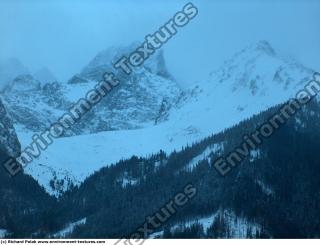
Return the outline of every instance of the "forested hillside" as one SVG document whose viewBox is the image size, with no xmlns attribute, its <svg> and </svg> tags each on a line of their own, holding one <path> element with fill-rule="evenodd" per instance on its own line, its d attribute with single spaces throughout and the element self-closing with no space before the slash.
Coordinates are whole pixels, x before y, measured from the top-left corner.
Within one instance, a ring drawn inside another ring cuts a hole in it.
<svg viewBox="0 0 320 245">
<path fill-rule="evenodd" d="M 86 223 L 76 228 L 71 237 L 106 237 L 115 238 L 128 236 L 144 222 L 145 217 L 154 213 L 188 183 L 192 183 L 197 189 L 197 195 L 158 230 L 165 237 L 232 237 L 232 220 L 242 219 L 247 226 L 247 236 L 264 237 L 318 237 L 320 215 L 319 202 L 319 166 L 320 152 L 316 149 L 320 142 L 320 133 L 317 126 L 320 115 L 320 108 L 318 102 L 312 102 L 300 111 L 272 136 L 254 151 L 260 154 L 252 154 L 246 159 L 226 177 L 221 177 L 212 164 L 215 159 L 233 150 L 233 148 L 241 143 L 242 136 L 253 131 L 278 110 L 277 106 L 271 109 L 220 133 L 168 156 L 164 152 L 145 158 L 132 157 L 113 166 L 104 168 L 90 177 L 79 187 L 65 194 L 60 201 L 59 213 L 62 220 L 74 221 L 86 218 Z M 187 226 L 188 221 L 200 219 L 217 213 L 218 219 L 213 220 L 206 231 L 199 222 Z M 234 218 L 227 223 L 225 212 L 233 214 Z M 256 233 L 252 234 L 250 224 L 255 224 Z M 213 150 L 207 154 L 202 154 L 208 147 Z M 217 149 L 214 145 L 221 145 L 220 150 Z M 194 159 L 199 159 L 198 163 L 194 165 Z"/>
</svg>

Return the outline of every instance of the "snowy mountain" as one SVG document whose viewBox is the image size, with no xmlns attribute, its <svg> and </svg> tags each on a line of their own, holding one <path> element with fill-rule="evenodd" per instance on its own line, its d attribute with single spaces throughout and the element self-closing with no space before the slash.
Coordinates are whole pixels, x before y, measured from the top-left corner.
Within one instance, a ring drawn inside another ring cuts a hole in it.
<svg viewBox="0 0 320 245">
<path fill-rule="evenodd" d="M 40 82 L 32 77 L 32 76 L 28 74 L 23 74 L 25 75 L 19 75 L 8 84 L 5 89 L 5 92 L 15 93 L 24 92 L 32 92 L 36 91 L 40 89 Z"/>
<path fill-rule="evenodd" d="M 27 167 L 28 172 L 51 192 L 54 184 L 50 183 L 53 178 L 61 190 L 65 190 L 69 185 L 71 179 L 75 183 L 81 182 L 90 174 L 104 166 L 112 164 L 121 159 L 128 158 L 133 155 L 146 156 L 162 149 L 168 153 L 232 126 L 249 117 L 277 104 L 281 103 L 293 96 L 312 76 L 312 71 L 295 62 L 280 58 L 269 44 L 263 41 L 246 48 L 224 63 L 220 69 L 212 73 L 208 79 L 197 84 L 185 92 L 181 92 L 176 83 L 166 76 L 155 75 L 152 71 L 158 74 L 167 74 L 161 52 L 153 61 L 153 69 L 150 62 L 144 67 L 137 69 L 129 78 L 119 74 L 123 78 L 121 86 L 97 106 L 73 129 L 75 137 L 63 138 L 57 140 L 35 161 Z M 96 84 L 94 80 L 88 79 L 98 79 L 107 67 L 107 63 L 113 55 L 118 56 L 117 50 L 108 50 L 98 54 L 80 74 L 67 84 L 60 85 L 46 95 L 42 92 L 37 97 L 33 91 L 33 98 L 37 101 L 46 101 L 42 105 L 34 101 L 25 107 L 25 102 L 20 106 L 26 108 L 17 114 L 14 118 L 30 113 L 31 125 L 38 125 L 35 120 L 42 117 L 43 125 L 47 125 L 51 122 L 66 109 L 68 104 L 77 99 Z M 27 146 L 31 141 L 31 132 L 19 125 L 19 138 L 23 145 Z M 48 95 L 54 96 L 57 91 L 60 93 L 50 100 L 60 102 L 55 106 L 49 106 L 46 100 Z M 12 102 L 6 103 L 10 109 L 20 99 L 14 98 Z M 30 129 L 28 122 L 21 124 Z M 11 113 L 18 111 L 14 106 Z M 61 186 L 61 182 L 69 184 Z M 31 129 L 36 132 L 36 127 Z"/>
<path fill-rule="evenodd" d="M 158 116 L 163 103 L 166 101 L 172 103 L 178 98 L 181 93 L 180 89 L 176 82 L 169 75 L 165 77 L 162 75 L 168 73 L 165 67 L 162 51 L 149 63 L 150 67 L 142 67 L 137 69 L 129 76 L 121 75 L 121 85 L 115 89 L 84 117 L 66 136 L 88 134 L 104 131 L 117 130 L 124 130 L 142 128 L 153 125 Z M 37 77 L 26 75 L 20 76 L 10 82 L 3 94 L 3 99 L 13 119 L 19 128 L 25 129 L 24 131 L 38 132 L 47 128 L 66 112 L 72 105 L 85 96 L 88 91 L 94 88 L 101 79 L 103 74 L 109 69 L 107 65 L 111 60 L 111 55 L 119 56 L 123 48 L 118 49 L 114 48 L 100 53 L 84 68 L 80 75 L 76 75 L 71 78 L 68 83 L 48 82 L 48 71 L 37 73 Z"/>
<path fill-rule="evenodd" d="M 158 52 L 145 66 L 135 69 L 129 76 L 122 74 L 117 74 L 120 78 L 121 84 L 88 113 L 84 116 L 82 120 L 63 136 L 79 136 L 79 139 L 89 137 L 93 134 L 106 131 L 122 131 L 152 127 L 155 123 L 165 103 L 175 103 L 183 91 L 169 74 L 166 68 L 162 51 Z M 37 79 L 30 75 L 22 75 L 11 81 L 5 90 L 1 95 L 18 131 L 21 140 L 25 146 L 31 143 L 32 135 L 36 133 L 40 133 L 46 129 L 68 110 L 73 104 L 85 96 L 88 91 L 94 88 L 108 69 L 106 65 L 113 60 L 112 55 L 118 57 L 124 48 L 113 48 L 98 54 L 83 70 L 80 74 L 72 77 L 68 83 L 60 83 L 56 82 L 46 83 Z M 45 181 L 47 187 L 54 176 L 70 176 L 63 178 L 67 183 L 70 178 L 74 183 L 79 179 L 83 180 L 91 171 L 86 169 L 81 179 L 78 174 L 74 176 L 74 168 L 67 170 L 74 162 L 74 158 L 69 165 L 64 160 L 62 169 L 40 158 L 39 163 L 40 169 L 26 170 L 35 176 L 41 175 L 44 180 L 44 172 L 50 175 Z M 99 170 L 102 163 L 98 160 L 95 164 Z M 89 144 L 98 145 L 94 138 Z M 88 156 L 92 159 L 92 155 L 88 152 Z M 61 183 L 61 179 L 57 178 L 57 182 Z M 78 138 L 72 137 L 73 141 Z M 86 161 L 87 157 L 81 160 Z M 72 138 L 64 138 L 67 140 Z"/>
<path fill-rule="evenodd" d="M 198 83 L 182 98 L 180 102 L 163 115 L 166 120 L 188 122 L 192 116 L 192 124 L 197 131 L 205 131 L 205 133 L 212 133 L 212 129 L 217 127 L 221 129 L 228 127 L 250 116 L 266 109 L 273 105 L 281 103 L 294 96 L 297 91 L 305 84 L 312 79 L 312 71 L 295 62 L 286 60 L 278 56 L 268 42 L 262 41 L 243 50 L 224 63 L 220 69 L 210 74 L 209 80 Z M 211 126 L 212 122 L 208 119 L 215 120 L 214 126 Z"/>
<path fill-rule="evenodd" d="M 313 72 L 299 64 L 282 58 L 265 42 L 260 42 L 239 52 L 208 78 L 182 93 L 171 77 L 156 72 L 160 66 L 137 68 L 132 75 L 123 80 L 122 86 L 113 92 L 119 97 L 108 97 L 118 110 L 108 121 L 114 125 L 111 131 L 96 126 L 111 109 L 103 101 L 83 123 L 91 123 L 82 131 L 75 131 L 58 139 L 20 174 L 10 179 L 4 169 L 0 172 L 0 218 L 0 235 L 46 237 L 105 238 L 124 237 L 144 222 L 146 216 L 154 213 L 176 195 L 176 191 L 185 188 L 185 184 L 191 183 L 195 191 L 186 206 L 176 205 L 177 211 L 160 227 L 155 227 L 149 237 L 175 238 L 208 238 L 317 237 L 319 229 L 318 219 L 319 215 L 319 155 L 317 149 L 320 138 L 318 123 L 320 116 L 320 100 L 314 100 L 302 108 L 271 137 L 254 149 L 249 149 L 248 156 L 225 177 L 221 177 L 214 167 L 214 160 L 231 152 L 242 142 L 242 135 L 252 132 L 280 109 L 279 103 L 287 101 L 312 78 Z M 30 145 L 34 131 L 38 133 L 67 110 L 70 105 L 96 84 L 94 77 L 89 78 L 79 74 L 67 84 L 55 82 L 40 86 L 38 80 L 29 75 L 22 75 L 11 81 L 3 93 L 4 107 L 0 102 L 0 153 L 5 152 L 5 157 L 18 155 L 20 148 Z M 56 199 L 47 195 L 35 180 L 49 193 L 61 197 Z M 146 115 L 128 113 L 135 110 L 140 113 L 143 109 Z M 101 72 L 98 65 L 91 71 Z M 139 95 L 145 99 L 137 103 Z M 16 129 L 19 140 L 12 125 L 14 121 Z M 122 116 L 120 123 L 113 120 Z M 154 62 L 164 63 L 162 58 Z M 121 120 L 129 122 L 124 126 Z M 121 96 L 124 90 L 127 96 Z"/>
<path fill-rule="evenodd" d="M 52 83 L 57 81 L 56 77 L 53 74 L 47 67 L 43 67 L 34 73 L 33 76 L 36 80 L 41 81 L 42 85 L 49 83 Z"/>
<path fill-rule="evenodd" d="M 117 74 L 118 77 L 123 77 L 124 74 L 113 68 L 113 64 L 117 62 L 117 60 L 124 56 L 128 56 L 132 52 L 138 47 L 139 47 L 139 43 L 132 43 L 131 45 L 127 46 L 112 47 L 107 49 L 100 52 L 90 61 L 88 65 L 83 68 L 79 75 L 79 76 L 89 80 L 93 80 L 98 81 L 102 78 L 104 73 L 107 71 L 112 71 Z M 172 79 L 172 77 L 167 69 L 164 57 L 163 51 L 159 50 L 152 55 L 143 65 L 143 68 L 148 71 L 152 74 L 166 78 Z"/>
<path fill-rule="evenodd" d="M 51 125 L 58 116 L 62 115 L 68 104 L 63 98 L 59 89 L 60 85 L 58 83 L 54 84 L 49 84 L 41 88 L 41 83 L 30 75 L 20 75 L 8 84 L 1 96 L 6 107 L 16 127 L 35 132 L 44 130 Z"/>
<path fill-rule="evenodd" d="M 12 58 L 10 59 L 4 60 L 0 62 L 0 92 L 7 84 L 7 83 L 11 81 L 19 75 L 28 74 L 29 72 L 27 68 L 17 59 L 16 58 Z"/>
<path fill-rule="evenodd" d="M 158 117 L 164 102 L 174 103 L 180 95 L 182 91 L 167 70 L 164 60 L 163 52 L 159 51 L 141 67 L 135 69 L 129 76 L 113 68 L 112 65 L 117 59 L 133 50 L 136 45 L 134 44 L 128 47 L 110 48 L 99 53 L 84 67 L 80 73 L 69 80 L 69 85 L 72 84 L 71 90 L 76 91 L 76 86 L 88 86 L 100 81 L 106 71 L 113 71 L 121 82 L 120 86 L 113 91 L 88 114 L 90 115 L 80 122 L 79 129 L 86 129 L 89 125 L 93 125 L 86 133 L 94 133 L 103 131 L 120 130 L 137 129 L 152 126 Z"/>
</svg>

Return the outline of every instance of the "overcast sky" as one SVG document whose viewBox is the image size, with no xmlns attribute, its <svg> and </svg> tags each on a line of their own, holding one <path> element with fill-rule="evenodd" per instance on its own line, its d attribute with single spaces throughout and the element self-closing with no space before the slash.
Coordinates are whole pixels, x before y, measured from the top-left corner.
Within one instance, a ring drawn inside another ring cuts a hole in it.
<svg viewBox="0 0 320 245">
<path fill-rule="evenodd" d="M 66 80 L 79 71 L 100 51 L 108 47 L 120 44 L 127 45 L 135 41 L 143 42 L 146 35 L 154 32 L 185 5 L 188 1 L 172 0 L 137 0 L 133 1 L 109 0 L 54 0 L 50 1 L 38 0 L 0 0 L 0 59 L 15 57 L 20 59 L 32 72 L 46 65 L 60 80 Z M 238 0 L 234 1 L 222 0 L 196 0 L 192 2 L 199 8 L 199 14 L 171 40 L 164 47 L 168 68 L 181 84 L 190 85 L 193 81 L 205 79 L 211 71 L 216 69 L 228 58 L 237 51 L 252 43 L 262 40 L 268 40 L 274 48 L 283 54 L 292 56 L 308 67 L 320 71 L 320 1 L 278 0 L 273 1 L 259 0 Z"/>
</svg>

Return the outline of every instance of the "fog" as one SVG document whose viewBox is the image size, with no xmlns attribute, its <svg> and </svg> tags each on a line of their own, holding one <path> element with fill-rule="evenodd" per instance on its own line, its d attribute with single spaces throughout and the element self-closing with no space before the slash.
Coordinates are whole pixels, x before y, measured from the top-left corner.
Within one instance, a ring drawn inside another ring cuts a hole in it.
<svg viewBox="0 0 320 245">
<path fill-rule="evenodd" d="M 0 34 L 1 38 L 0 53 L 0 59 L 15 57 L 21 60 L 24 65 L 34 72 L 45 65 L 62 81 L 69 79 L 72 75 L 80 71 L 98 52 L 111 46 L 128 45 L 134 41 L 143 42 L 146 35 L 153 33 L 189 1 L 156 0 L 152 1 L 145 0 L 131 1 L 111 0 L 107 1 L 93 0 L 82 0 L 78 1 L 66 0 L 45 1 L 35 0 L 0 0 Z M 310 68 L 320 71 L 320 65 L 319 58 L 315 56 L 320 53 L 320 1 L 256 1 L 245 1 L 241 0 L 231 1 L 196 0 L 192 2 L 198 7 L 199 15 L 185 27 L 163 47 L 169 70 L 183 86 L 187 86 L 198 80 L 205 79 L 211 71 L 216 69 L 233 54 L 246 46 L 261 40 L 267 40 L 282 55 L 291 56 Z"/>
</svg>

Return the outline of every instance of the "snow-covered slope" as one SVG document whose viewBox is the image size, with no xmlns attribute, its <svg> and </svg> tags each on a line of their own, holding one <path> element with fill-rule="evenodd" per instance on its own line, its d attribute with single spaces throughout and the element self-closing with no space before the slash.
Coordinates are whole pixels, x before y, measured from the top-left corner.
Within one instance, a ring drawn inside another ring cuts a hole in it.
<svg viewBox="0 0 320 245">
<path fill-rule="evenodd" d="M 251 46 L 238 53 L 231 59 L 225 62 L 219 70 L 212 73 L 207 81 L 199 83 L 191 90 L 185 96 L 180 103 L 175 106 L 164 116 L 166 120 L 175 121 L 182 121 L 194 126 L 195 130 L 210 133 L 213 128 L 219 128 L 228 127 L 251 115 L 266 109 L 273 105 L 283 102 L 290 98 L 312 78 L 312 71 L 294 62 L 284 60 L 277 56 L 275 52 L 267 42 L 261 42 Z"/>
<path fill-rule="evenodd" d="M 138 155 L 143 156 L 157 152 L 161 149 L 169 153 L 186 145 L 232 126 L 243 120 L 272 106 L 285 101 L 294 95 L 306 82 L 312 78 L 312 71 L 294 62 L 285 60 L 278 56 L 268 43 L 260 42 L 241 51 L 228 61 L 217 71 L 212 73 L 207 81 L 200 82 L 181 96 L 174 92 L 169 96 L 178 98 L 178 102 L 162 100 L 157 99 L 152 95 L 160 94 L 162 98 L 175 89 L 171 89 L 171 82 L 161 76 L 156 76 L 152 73 L 148 73 L 146 68 L 139 69 L 134 77 L 139 77 L 139 79 L 126 81 L 133 86 L 138 86 L 140 90 L 146 86 L 145 93 L 149 93 L 152 100 L 146 100 L 144 106 L 137 105 L 132 96 L 126 97 L 125 93 L 133 91 L 129 89 L 122 92 L 120 87 L 118 94 L 124 93 L 120 100 L 112 100 L 108 109 L 112 110 L 114 105 L 115 114 L 107 114 L 111 121 L 120 117 L 124 123 L 129 120 L 131 111 L 136 111 L 142 113 L 140 118 L 146 118 L 149 123 L 154 116 L 148 117 L 154 108 L 160 108 L 160 114 L 156 120 L 157 124 L 152 126 L 131 130 L 124 130 L 124 126 L 118 127 L 116 131 L 109 131 L 93 134 L 59 139 L 37 160 L 27 168 L 28 172 L 51 192 L 50 181 L 55 175 L 57 184 L 60 179 L 75 179 L 76 183 L 82 181 L 93 172 L 106 165 L 115 163 L 120 159 Z M 30 142 L 30 135 L 20 132 L 20 139 L 25 146 Z M 90 82 L 83 82 L 81 86 L 87 87 Z M 67 186 L 59 185 L 63 191 Z M 131 126 L 137 121 L 131 120 Z M 94 72 L 88 72 L 93 76 Z M 135 128 L 127 126 L 128 129 Z M 169 84 L 167 88 L 164 84 Z"/>
<path fill-rule="evenodd" d="M 86 223 L 86 218 L 84 218 L 80 220 L 69 224 L 63 229 L 50 236 L 52 238 L 58 239 L 60 238 L 64 238 L 71 234 L 74 230 L 77 227 L 82 225 Z"/>
</svg>

